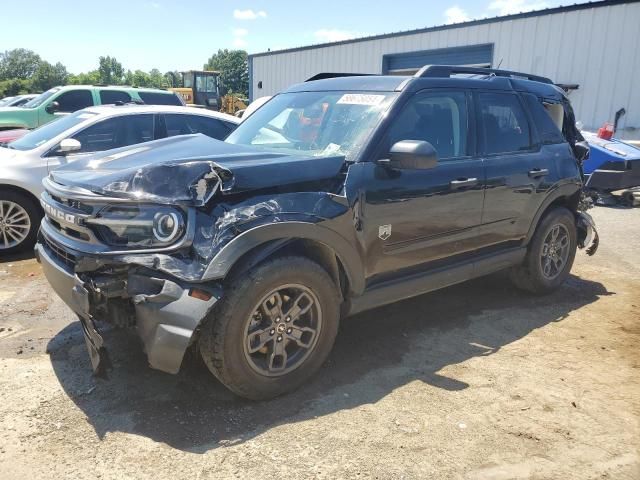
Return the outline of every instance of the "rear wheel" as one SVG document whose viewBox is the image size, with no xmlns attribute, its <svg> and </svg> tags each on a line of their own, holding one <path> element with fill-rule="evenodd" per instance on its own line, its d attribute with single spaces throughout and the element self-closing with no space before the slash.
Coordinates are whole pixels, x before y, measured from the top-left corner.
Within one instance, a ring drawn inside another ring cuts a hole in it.
<svg viewBox="0 0 640 480">
<path fill-rule="evenodd" d="M 37 232 L 41 218 L 40 212 L 34 200 L 30 197 L 22 193 L 11 191 L 0 192 L 0 255 L 4 255 L 22 252 L 33 248 L 37 236 Z"/>
<path fill-rule="evenodd" d="M 236 394 L 252 399 L 269 399 L 295 389 L 305 382 L 325 361 L 334 343 L 339 319 L 340 295 L 332 279 L 321 266 L 304 257 L 284 257 L 265 262 L 244 276 L 231 281 L 219 306 L 204 325 L 199 340 L 200 352 L 207 366 L 218 379 Z"/>
<path fill-rule="evenodd" d="M 511 279 L 517 287 L 538 294 L 549 293 L 561 285 L 568 277 L 575 257 L 577 245 L 577 235 L 574 215 L 567 208 L 559 207 L 547 213 L 540 222 L 531 241 L 525 260 L 521 266 L 511 268 Z"/>
</svg>

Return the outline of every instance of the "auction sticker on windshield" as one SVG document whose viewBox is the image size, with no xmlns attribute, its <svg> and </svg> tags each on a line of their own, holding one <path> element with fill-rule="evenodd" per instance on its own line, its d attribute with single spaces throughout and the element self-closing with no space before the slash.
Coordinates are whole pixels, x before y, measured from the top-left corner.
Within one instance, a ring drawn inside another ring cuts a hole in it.
<svg viewBox="0 0 640 480">
<path fill-rule="evenodd" d="M 385 99 L 385 95 L 365 94 L 345 94 L 338 100 L 337 104 L 344 104 L 359 105 L 374 106 L 378 105 Z"/>
</svg>

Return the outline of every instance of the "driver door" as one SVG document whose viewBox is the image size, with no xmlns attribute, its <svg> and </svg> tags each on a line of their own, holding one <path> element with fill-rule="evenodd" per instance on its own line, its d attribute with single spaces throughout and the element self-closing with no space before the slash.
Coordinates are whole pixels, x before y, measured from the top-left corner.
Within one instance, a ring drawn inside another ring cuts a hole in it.
<svg viewBox="0 0 640 480">
<path fill-rule="evenodd" d="M 425 90 L 410 98 L 384 135 L 378 153 L 378 159 L 387 158 L 392 145 L 401 140 L 420 140 L 430 142 L 439 155 L 438 165 L 430 169 L 396 169 L 372 162 L 361 163 L 363 177 L 362 224 L 367 245 L 367 271 L 368 283 L 406 274 L 403 270 L 445 264 L 471 255 L 478 246 L 478 230 L 481 224 L 484 195 L 483 160 L 475 155 L 471 96 L 465 91 Z"/>
</svg>

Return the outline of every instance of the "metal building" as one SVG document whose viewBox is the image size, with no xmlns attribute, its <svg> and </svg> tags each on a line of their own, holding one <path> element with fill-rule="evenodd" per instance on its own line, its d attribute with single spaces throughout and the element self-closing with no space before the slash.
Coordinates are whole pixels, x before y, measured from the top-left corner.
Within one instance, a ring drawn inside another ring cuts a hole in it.
<svg viewBox="0 0 640 480">
<path fill-rule="evenodd" d="M 613 121 L 617 111 L 624 109 L 626 113 L 619 118 L 617 137 L 640 139 L 640 0 L 606 0 L 511 15 L 343 41 L 249 55 L 250 99 L 271 95 L 321 72 L 412 74 L 425 64 L 452 64 L 496 67 L 546 76 L 558 83 L 578 86 L 569 93 L 578 118 L 588 130 L 598 129 L 605 121 Z"/>
</svg>

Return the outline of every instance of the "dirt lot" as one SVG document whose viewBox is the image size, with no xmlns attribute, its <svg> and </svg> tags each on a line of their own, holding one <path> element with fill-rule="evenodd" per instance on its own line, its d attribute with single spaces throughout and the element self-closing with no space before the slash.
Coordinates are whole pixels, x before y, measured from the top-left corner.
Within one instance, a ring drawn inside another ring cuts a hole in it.
<svg viewBox="0 0 640 480">
<path fill-rule="evenodd" d="M 93 379 L 79 324 L 50 289 L 33 259 L 12 259 L 0 264 L 0 470 L 2 479 L 75 478 L 278 478 L 589 479 L 594 478 L 639 479 L 640 473 L 640 210 L 598 208 L 593 212 L 602 234 L 601 250 L 592 259 L 579 252 L 570 282 L 550 297 L 536 298 L 515 291 L 501 274 L 361 314 L 344 322 L 335 350 L 321 373 L 299 392 L 271 402 L 253 403 L 235 398 L 216 382 L 197 359 L 191 359 L 177 377 L 149 370 L 136 338 L 113 330 L 105 335 L 116 367 L 109 381 Z"/>
</svg>

